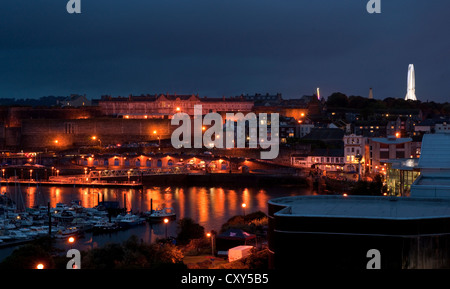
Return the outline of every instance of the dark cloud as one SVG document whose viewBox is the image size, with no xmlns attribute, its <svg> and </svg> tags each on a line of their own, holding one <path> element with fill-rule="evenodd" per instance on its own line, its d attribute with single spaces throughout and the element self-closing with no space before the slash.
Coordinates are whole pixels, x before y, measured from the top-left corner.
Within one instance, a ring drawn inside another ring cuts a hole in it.
<svg viewBox="0 0 450 289">
<path fill-rule="evenodd" d="M 132 0 L 126 1 L 82 0 L 82 15 L 70 15 L 65 10 L 66 0 L 6 0 L 0 12 L 0 97 L 39 97 L 45 95 L 66 95 L 72 93 L 85 93 L 92 98 L 104 94 L 121 95 L 164 92 L 191 93 L 212 96 L 280 92 L 287 97 L 313 93 L 318 86 L 325 96 L 337 91 L 355 95 L 367 96 L 369 87 L 373 87 L 375 98 L 404 97 L 408 63 L 414 63 L 416 70 L 416 95 L 422 100 L 447 101 L 450 88 L 450 60 L 447 55 L 450 50 L 450 40 L 448 36 L 450 3 L 444 0 L 428 1 L 397 0 L 393 1 L 382 0 L 382 14 L 370 15 L 365 10 L 367 0 L 321 0 L 315 1 L 281 0 L 232 0 L 228 1 L 206 0 L 160 0 L 154 1 Z"/>
</svg>

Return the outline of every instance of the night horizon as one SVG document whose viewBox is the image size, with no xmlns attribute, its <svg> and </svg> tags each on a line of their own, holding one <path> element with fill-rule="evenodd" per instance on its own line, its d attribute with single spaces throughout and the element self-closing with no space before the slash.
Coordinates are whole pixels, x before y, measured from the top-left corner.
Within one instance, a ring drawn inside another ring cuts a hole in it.
<svg viewBox="0 0 450 289">
<path fill-rule="evenodd" d="M 450 6 L 446 1 L 436 1 L 431 4 L 420 1 L 382 2 L 382 14 L 369 14 L 366 10 L 367 1 L 350 1 L 311 3 L 257 1 L 219 3 L 203 1 L 184 3 L 178 1 L 154 2 L 134 1 L 126 5 L 115 1 L 82 2 L 82 14 L 68 14 L 65 8 L 65 1 L 57 5 L 49 1 L 10 1 L 3 6 L 0 23 L 3 37 L 0 41 L 0 56 L 3 64 L 0 68 L 0 98 L 31 99 L 46 96 L 67 96 L 71 94 L 85 94 L 89 98 L 98 98 L 102 95 L 122 96 L 161 93 L 194 94 L 211 97 L 281 93 L 286 100 L 314 94 L 318 86 L 325 97 L 335 92 L 366 97 L 372 87 L 374 99 L 405 98 L 408 64 L 414 64 L 416 69 L 416 92 L 419 101 L 446 102 L 450 88 L 446 81 L 450 75 L 450 62 L 445 56 L 450 46 L 450 40 L 444 36 L 450 20 L 444 17 Z"/>
</svg>

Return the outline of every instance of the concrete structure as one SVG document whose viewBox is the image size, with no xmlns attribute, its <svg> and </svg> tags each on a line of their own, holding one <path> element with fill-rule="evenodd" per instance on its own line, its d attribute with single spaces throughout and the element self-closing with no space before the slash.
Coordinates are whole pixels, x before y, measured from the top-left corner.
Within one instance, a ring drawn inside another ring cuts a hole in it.
<svg viewBox="0 0 450 289">
<path fill-rule="evenodd" d="M 309 270 L 314 269 L 323 270 L 348 269 L 365 270 L 371 263 L 369 251 L 375 248 L 381 256 L 378 264 L 381 269 L 448 268 L 450 264 L 450 251 L 448 247 L 450 227 L 450 202 L 436 199 L 356 196 L 296 196 L 272 199 L 268 203 L 269 226 L 268 235 L 268 242 L 270 253 L 269 264 L 277 270 L 294 268 L 298 270 L 305 269 Z"/>
<path fill-rule="evenodd" d="M 411 100 L 415 101 L 417 100 L 415 92 L 415 76 L 414 65 L 412 64 L 410 64 L 408 68 L 407 85 L 407 93 L 405 97 L 405 100 Z"/>
</svg>

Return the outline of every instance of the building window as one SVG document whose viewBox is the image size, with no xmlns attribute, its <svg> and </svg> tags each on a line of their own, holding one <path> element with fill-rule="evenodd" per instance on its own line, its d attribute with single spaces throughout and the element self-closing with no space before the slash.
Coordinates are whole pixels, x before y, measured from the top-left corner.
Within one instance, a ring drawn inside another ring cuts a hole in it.
<svg viewBox="0 0 450 289">
<path fill-rule="evenodd" d="M 160 167 L 158 168 L 162 167 L 162 162 L 159 158 L 157 162 L 157 167 Z"/>
<path fill-rule="evenodd" d="M 147 167 L 151 167 L 152 165 L 151 164 L 151 160 L 149 159 L 147 159 L 146 164 Z"/>
</svg>

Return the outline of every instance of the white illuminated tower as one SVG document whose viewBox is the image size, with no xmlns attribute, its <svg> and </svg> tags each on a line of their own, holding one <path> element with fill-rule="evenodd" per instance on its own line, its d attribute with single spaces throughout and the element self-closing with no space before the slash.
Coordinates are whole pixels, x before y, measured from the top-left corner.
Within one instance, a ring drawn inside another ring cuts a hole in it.
<svg viewBox="0 0 450 289">
<path fill-rule="evenodd" d="M 412 64 L 410 64 L 408 68 L 407 85 L 407 93 L 405 99 L 406 100 L 412 100 L 416 101 L 417 99 L 415 93 L 415 76 L 414 65 Z"/>
<path fill-rule="evenodd" d="M 320 89 L 318 88 L 317 87 L 316 92 L 318 100 L 322 100 L 320 98 Z"/>
</svg>

